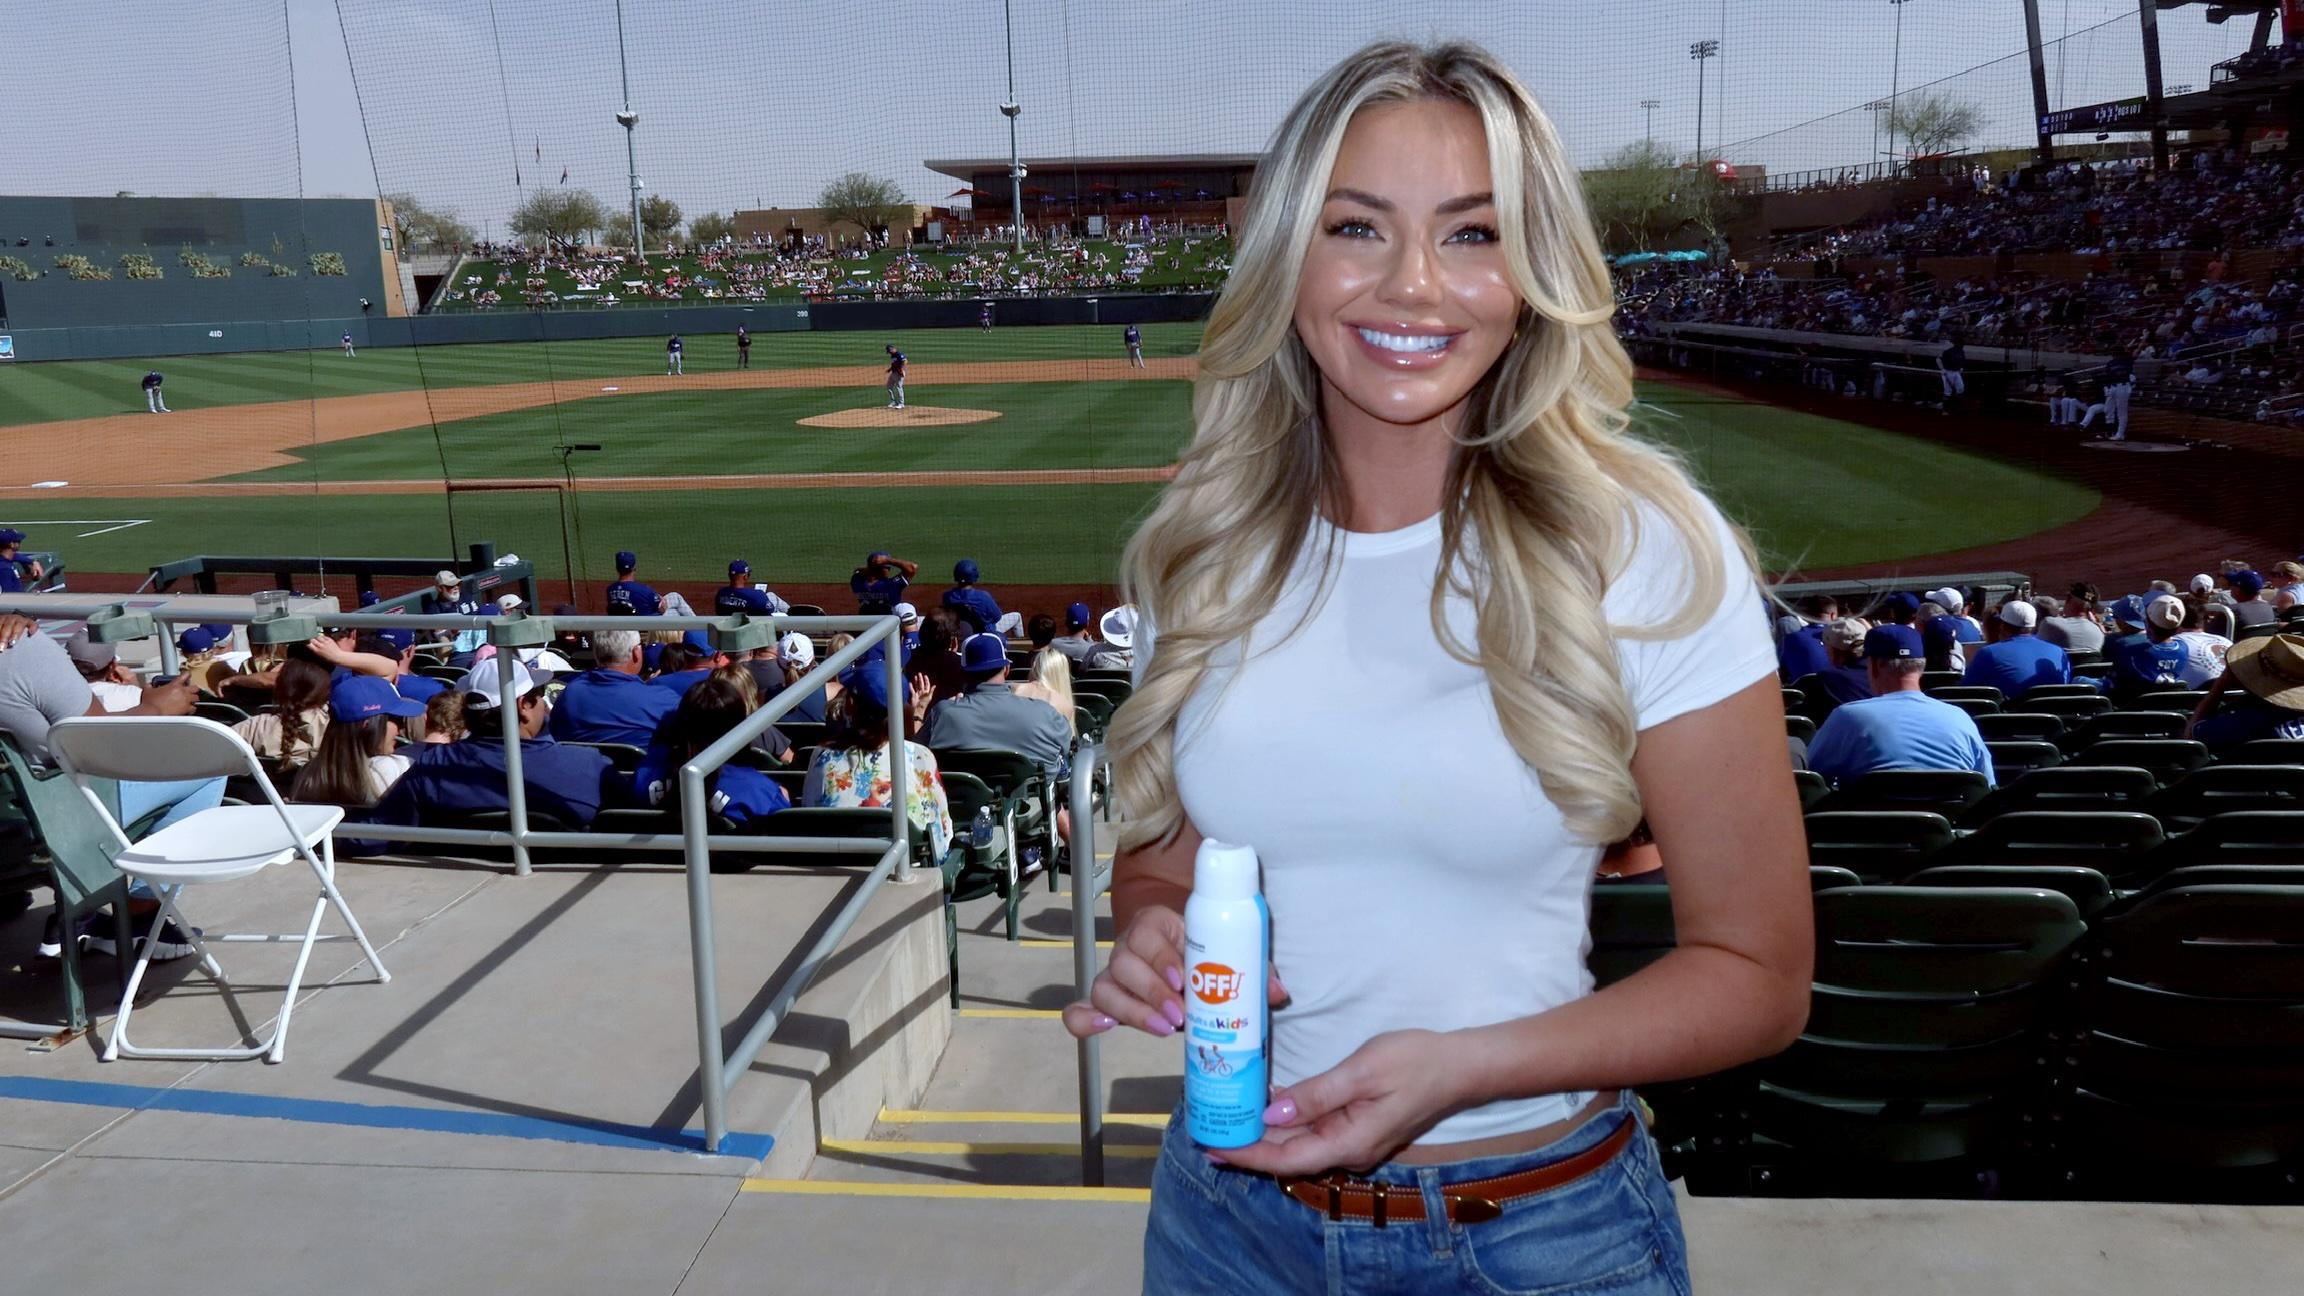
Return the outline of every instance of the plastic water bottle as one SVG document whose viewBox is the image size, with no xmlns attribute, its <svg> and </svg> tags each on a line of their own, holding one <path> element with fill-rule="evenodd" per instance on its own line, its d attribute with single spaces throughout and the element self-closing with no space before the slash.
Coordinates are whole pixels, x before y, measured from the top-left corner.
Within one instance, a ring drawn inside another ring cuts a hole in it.
<svg viewBox="0 0 2304 1296">
<path fill-rule="evenodd" d="M 1197 852 L 1193 891 L 1185 910 L 1186 973 L 1186 1061 L 1184 1085 L 1188 1133 L 1195 1142 L 1211 1148 L 1241 1147 L 1262 1139 L 1268 1094 L 1267 1074 L 1269 917 L 1260 889 L 1257 856 L 1252 848 L 1205 840 Z"/>
<path fill-rule="evenodd" d="M 989 846 L 993 840 L 994 824 L 991 809 L 988 805 L 979 807 L 974 817 L 970 831 L 969 840 L 974 846 L 981 848 Z"/>
</svg>

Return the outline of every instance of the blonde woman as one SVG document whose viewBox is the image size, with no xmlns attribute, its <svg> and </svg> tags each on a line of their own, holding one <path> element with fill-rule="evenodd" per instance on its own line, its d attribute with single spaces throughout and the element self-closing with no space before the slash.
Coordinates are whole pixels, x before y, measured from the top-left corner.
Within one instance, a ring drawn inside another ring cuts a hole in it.
<svg viewBox="0 0 2304 1296">
<path fill-rule="evenodd" d="M 1069 659 L 1053 648 L 1043 648 L 1034 657 L 1029 680 L 1011 686 L 1015 696 L 1035 698 L 1047 702 L 1063 716 L 1077 738 L 1077 715 L 1072 684 Z"/>
<path fill-rule="evenodd" d="M 1145 1290 L 1158 1293 L 1531 1290 L 1688 1291 L 1683 1237 L 1630 1087 L 1713 1072 L 1784 1048 L 1804 1022 L 1812 953 L 1804 849 L 1766 620 L 1747 545 L 1666 454 L 1627 434 L 1633 370 L 1610 329 L 1611 289 L 1571 161 L 1542 111 L 1505 66 L 1477 47 L 1374 44 L 1326 73 L 1290 110 L 1265 158 L 1199 358 L 1193 443 L 1126 556 L 1126 579 L 1142 617 L 1135 690 L 1110 735 L 1127 823 L 1112 893 L 1118 943 L 1089 1000 L 1065 1009 L 1075 1035 L 1125 1026 L 1171 1037 L 1184 1017 L 1183 909 L 1203 836 L 1258 849 L 1273 934 L 1272 1100 L 1261 1142 L 1205 1155 L 1172 1120 L 1157 1170 L 1145 1244 Z M 1645 819 L 1670 870 L 1678 949 L 1645 971 L 1595 995 L 1582 959 L 1588 892 L 1602 849 Z M 1436 759 L 1401 760 L 1403 718 Z"/>
</svg>

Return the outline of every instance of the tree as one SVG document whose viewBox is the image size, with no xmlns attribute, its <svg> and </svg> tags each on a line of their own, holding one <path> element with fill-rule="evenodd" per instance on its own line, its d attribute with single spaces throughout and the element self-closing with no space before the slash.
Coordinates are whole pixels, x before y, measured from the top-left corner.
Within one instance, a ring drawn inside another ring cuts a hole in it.
<svg viewBox="0 0 2304 1296">
<path fill-rule="evenodd" d="M 909 221 L 912 209 L 896 182 L 859 172 L 850 172 L 829 183 L 819 196 L 818 204 L 829 224 L 850 223 L 866 234 L 885 228 L 894 228 Z"/>
<path fill-rule="evenodd" d="M 660 246 L 674 240 L 682 220 L 682 212 L 676 202 L 660 195 L 650 195 L 642 199 L 640 206 L 640 220 L 649 242 Z"/>
<path fill-rule="evenodd" d="M 1975 104 L 1947 93 L 1922 91 L 1900 98 L 1889 111 L 1888 128 L 1894 137 L 1905 142 L 1905 155 L 1915 157 L 1949 152 L 1978 132 L 1982 123 L 1982 114 Z"/>
<path fill-rule="evenodd" d="M 515 233 L 551 242 L 580 241 L 585 235 L 607 228 L 611 220 L 608 210 L 595 195 L 584 189 L 540 188 L 530 193 L 515 210 L 509 225 Z"/>
<path fill-rule="evenodd" d="M 411 193 L 385 194 L 385 201 L 391 206 L 397 246 L 403 251 L 434 250 L 473 242 L 476 237 L 475 229 L 457 218 L 455 209 L 446 207 L 434 209 Z"/>
<path fill-rule="evenodd" d="M 718 244 L 723 238 L 732 239 L 736 237 L 735 223 L 732 218 L 715 212 L 709 212 L 693 218 L 690 223 L 689 236 L 692 242 L 701 245 Z"/>
<path fill-rule="evenodd" d="M 1643 139 L 1628 143 L 1604 160 L 1600 167 L 1582 174 L 1588 207 L 1604 247 L 1613 252 L 1643 251 L 1693 235 L 1709 235 L 1721 228 L 1729 195 L 1710 168 L 1685 163 L 1667 146 Z"/>
</svg>

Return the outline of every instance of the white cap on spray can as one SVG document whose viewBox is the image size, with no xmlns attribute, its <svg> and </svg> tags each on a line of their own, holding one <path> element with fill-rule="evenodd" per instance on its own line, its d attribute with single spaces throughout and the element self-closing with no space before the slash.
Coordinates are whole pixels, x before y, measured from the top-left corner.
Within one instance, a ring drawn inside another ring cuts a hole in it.
<svg viewBox="0 0 2304 1296">
<path fill-rule="evenodd" d="M 1195 894 L 1219 900 L 1242 900 L 1252 898 L 1259 894 L 1258 858 L 1254 848 L 1211 840 L 1203 840 L 1196 854 L 1193 889 Z"/>
</svg>

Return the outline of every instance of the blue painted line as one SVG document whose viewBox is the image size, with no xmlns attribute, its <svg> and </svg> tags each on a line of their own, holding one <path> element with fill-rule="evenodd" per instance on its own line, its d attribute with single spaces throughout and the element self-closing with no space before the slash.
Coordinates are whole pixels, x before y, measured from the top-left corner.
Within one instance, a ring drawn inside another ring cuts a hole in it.
<svg viewBox="0 0 2304 1296">
<path fill-rule="evenodd" d="M 675 1131 L 572 1117 L 559 1118 L 270 1096 L 226 1091 L 208 1091 L 72 1080 L 0 1076 L 0 1097 L 100 1107 L 288 1120 L 306 1123 L 541 1140 L 596 1146 L 702 1153 L 705 1149 L 703 1130 L 686 1129 Z M 771 1135 L 731 1132 L 723 1137 L 720 1155 L 765 1159 L 775 1141 Z"/>
</svg>

